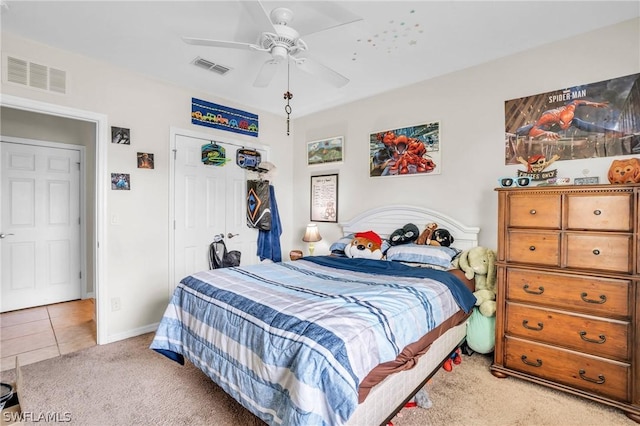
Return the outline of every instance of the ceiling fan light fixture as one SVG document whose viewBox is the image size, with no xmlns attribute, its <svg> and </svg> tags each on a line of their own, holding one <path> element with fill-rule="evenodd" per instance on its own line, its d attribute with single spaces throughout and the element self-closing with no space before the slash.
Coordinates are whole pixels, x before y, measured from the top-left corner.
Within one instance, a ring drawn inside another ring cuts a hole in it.
<svg viewBox="0 0 640 426">
<path fill-rule="evenodd" d="M 272 58 L 278 62 L 280 62 L 287 59 L 289 52 L 289 51 L 286 47 L 282 46 L 274 46 L 271 51 Z"/>
</svg>

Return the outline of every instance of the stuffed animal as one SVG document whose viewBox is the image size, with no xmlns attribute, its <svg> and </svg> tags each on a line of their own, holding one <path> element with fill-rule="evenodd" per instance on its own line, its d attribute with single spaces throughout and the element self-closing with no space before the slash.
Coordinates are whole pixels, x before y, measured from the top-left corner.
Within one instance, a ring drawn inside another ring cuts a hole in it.
<svg viewBox="0 0 640 426">
<path fill-rule="evenodd" d="M 433 222 L 427 224 L 423 232 L 421 233 L 416 241 L 416 244 L 421 245 L 429 245 L 430 243 L 431 237 L 433 233 L 437 228 L 437 223 Z"/>
<path fill-rule="evenodd" d="M 344 250 L 345 255 L 350 258 L 362 258 L 375 259 L 377 260 L 382 259 L 383 255 L 382 250 L 382 240 L 379 235 L 372 231 L 368 231 L 364 232 L 356 233 L 351 243 L 346 246 Z"/>
<path fill-rule="evenodd" d="M 467 279 L 475 279 L 475 290 L 474 295 L 477 299 L 476 304 L 481 314 L 487 317 L 491 317 L 495 315 L 496 309 L 496 262 L 497 256 L 496 252 L 485 247 L 478 246 L 464 251 L 454 260 L 454 264 L 465 273 Z"/>
<path fill-rule="evenodd" d="M 411 223 L 408 223 L 402 228 L 396 230 L 390 235 L 389 240 L 389 244 L 393 246 L 397 245 L 406 244 L 413 242 L 417 240 L 419 236 L 419 230 L 417 226 Z"/>
<path fill-rule="evenodd" d="M 608 181 L 613 184 L 636 183 L 640 183 L 640 158 L 627 158 L 629 159 L 617 160 L 613 160 L 608 172 Z"/>
<path fill-rule="evenodd" d="M 454 238 L 448 230 L 442 228 L 438 228 L 433 231 L 431 236 L 429 244 L 431 245 L 448 247 L 454 242 Z"/>
</svg>

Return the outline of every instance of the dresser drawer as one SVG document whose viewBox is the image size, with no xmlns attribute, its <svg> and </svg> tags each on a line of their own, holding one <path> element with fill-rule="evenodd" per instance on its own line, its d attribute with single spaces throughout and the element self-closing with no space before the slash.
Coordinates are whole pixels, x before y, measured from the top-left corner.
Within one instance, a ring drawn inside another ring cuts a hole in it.
<svg viewBox="0 0 640 426">
<path fill-rule="evenodd" d="M 516 370 L 572 387 L 595 393 L 610 398 L 626 402 L 630 401 L 629 390 L 630 364 L 604 359 L 529 341 L 507 337 L 505 347 L 505 367 Z"/>
<path fill-rule="evenodd" d="M 567 195 L 567 228 L 577 230 L 597 230 L 620 231 L 629 231 L 633 229 L 633 220 L 632 209 L 633 193 L 625 193 L 623 194 L 593 196 L 581 195 Z"/>
<path fill-rule="evenodd" d="M 629 322 L 603 319 L 597 317 L 577 315 L 566 312 L 552 311 L 514 303 L 507 303 L 506 316 L 506 330 L 509 335 L 520 337 L 580 351 L 589 354 L 625 361 L 629 361 L 630 357 L 628 342 L 630 327 Z"/>
<path fill-rule="evenodd" d="M 624 319 L 630 316 L 629 302 L 630 298 L 631 281 L 605 278 L 584 276 L 527 270 L 515 268 L 507 268 L 506 275 L 506 298 L 510 301 L 517 301 L 544 306 L 561 308 L 589 314 Z"/>
<path fill-rule="evenodd" d="M 560 212 L 561 202 L 561 196 L 552 194 L 541 196 L 527 194 L 522 196 L 512 196 L 509 198 L 508 219 L 509 217 L 507 226 L 512 227 L 560 229 L 561 223 L 561 216 Z"/>
<path fill-rule="evenodd" d="M 601 234 L 573 233 L 566 233 L 566 240 L 567 252 L 566 259 L 566 266 L 570 268 L 583 269 L 602 270 L 629 273 L 632 271 L 632 263 L 631 259 L 632 247 L 632 239 L 631 235 L 618 234 L 613 235 Z"/>
<path fill-rule="evenodd" d="M 510 230 L 507 237 L 507 261 L 514 262 L 555 266 L 559 266 L 560 233 L 554 232 L 531 232 L 515 230 Z"/>
</svg>

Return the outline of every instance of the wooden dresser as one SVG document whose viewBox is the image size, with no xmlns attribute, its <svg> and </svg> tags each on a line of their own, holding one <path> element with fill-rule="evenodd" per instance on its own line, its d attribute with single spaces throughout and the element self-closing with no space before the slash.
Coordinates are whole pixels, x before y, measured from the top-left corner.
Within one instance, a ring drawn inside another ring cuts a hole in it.
<svg viewBox="0 0 640 426">
<path fill-rule="evenodd" d="M 640 185 L 594 185 L 590 186 L 556 186 L 521 188 L 499 188 L 498 275 L 496 326 L 496 343 L 492 373 L 497 377 L 514 376 L 591 399 L 623 410 L 630 419 L 640 422 Z"/>
</svg>

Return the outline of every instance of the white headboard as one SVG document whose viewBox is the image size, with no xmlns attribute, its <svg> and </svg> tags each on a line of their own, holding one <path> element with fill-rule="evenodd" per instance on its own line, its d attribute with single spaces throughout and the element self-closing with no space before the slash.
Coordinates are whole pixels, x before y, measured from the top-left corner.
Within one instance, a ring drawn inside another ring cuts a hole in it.
<svg viewBox="0 0 640 426">
<path fill-rule="evenodd" d="M 387 238 L 391 233 L 409 223 L 415 224 L 421 232 L 425 229 L 426 224 L 433 222 L 437 223 L 439 228 L 447 229 L 454 238 L 453 247 L 463 250 L 478 246 L 478 238 L 479 228 L 467 226 L 445 214 L 421 207 L 405 205 L 390 205 L 369 210 L 357 216 L 351 220 L 340 224 L 343 230 L 343 235 L 371 230 L 375 232 L 383 238 Z"/>
</svg>

